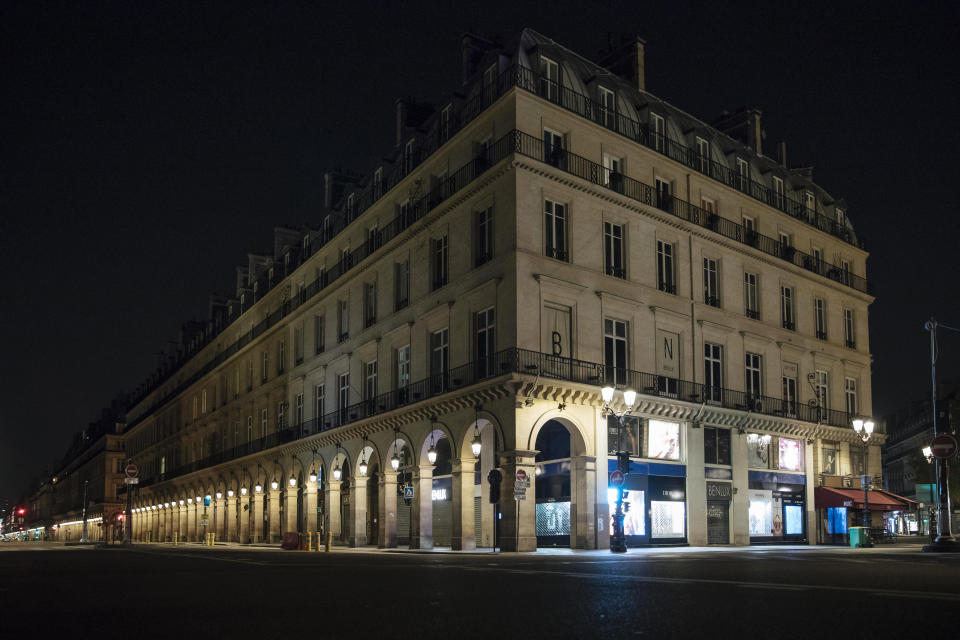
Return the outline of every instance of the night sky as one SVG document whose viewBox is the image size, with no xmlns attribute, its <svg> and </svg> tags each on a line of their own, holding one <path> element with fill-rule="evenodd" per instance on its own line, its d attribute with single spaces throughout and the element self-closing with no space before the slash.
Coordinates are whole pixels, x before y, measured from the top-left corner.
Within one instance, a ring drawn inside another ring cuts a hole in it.
<svg viewBox="0 0 960 640">
<path fill-rule="evenodd" d="M 3 276 L 0 333 L 3 349 L 0 395 L 0 497 L 16 497 L 65 453 L 72 435 L 91 422 L 118 391 L 136 388 L 157 363 L 156 354 L 187 319 L 205 317 L 209 293 L 231 291 L 234 267 L 252 250 L 270 250 L 274 225 L 318 221 L 324 171 L 337 167 L 369 171 L 393 147 L 395 98 L 438 100 L 459 87 L 459 38 L 466 30 L 510 39 L 526 25 L 591 58 L 622 33 L 636 33 L 647 41 L 647 87 L 652 93 L 709 122 L 724 109 L 752 106 L 763 110 L 768 154 L 785 139 L 791 166 L 815 166 L 814 178 L 834 196 L 847 198 L 852 222 L 871 253 L 867 272 L 877 298 L 870 311 L 875 415 L 929 395 L 928 335 L 922 325 L 931 315 L 960 328 L 960 300 L 955 271 L 960 212 L 950 191 L 957 185 L 958 7 L 928 3 L 772 3 L 518 2 L 502 3 L 263 3 L 259 5 L 137 2 L 85 3 L 81 6 L 0 2 L 0 258 Z M 942 333 L 942 378 L 960 373 L 960 334 Z"/>
</svg>

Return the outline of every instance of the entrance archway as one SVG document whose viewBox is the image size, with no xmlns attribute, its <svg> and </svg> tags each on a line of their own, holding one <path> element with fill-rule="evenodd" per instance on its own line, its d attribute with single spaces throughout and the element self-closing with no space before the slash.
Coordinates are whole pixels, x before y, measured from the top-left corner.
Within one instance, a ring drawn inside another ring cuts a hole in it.
<svg viewBox="0 0 960 640">
<path fill-rule="evenodd" d="M 566 426 L 557 420 L 550 420 L 543 425 L 536 438 L 535 449 L 539 451 L 536 457 L 536 530 L 538 547 L 571 547 L 571 435 Z"/>
</svg>

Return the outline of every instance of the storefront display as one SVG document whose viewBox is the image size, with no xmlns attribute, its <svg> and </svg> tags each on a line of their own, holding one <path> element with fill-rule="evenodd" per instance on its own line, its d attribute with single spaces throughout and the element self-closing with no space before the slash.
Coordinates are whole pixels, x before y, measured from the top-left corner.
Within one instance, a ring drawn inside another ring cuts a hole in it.
<svg viewBox="0 0 960 640">
<path fill-rule="evenodd" d="M 648 454 L 650 458 L 673 460 L 680 460 L 680 424 L 675 422 L 669 422 L 658 420 L 650 420 L 648 424 L 649 438 L 649 449 Z"/>
<path fill-rule="evenodd" d="M 686 469 L 684 465 L 632 460 L 629 473 L 625 476 L 623 488 L 626 492 L 625 503 L 629 503 L 629 511 L 624 511 L 624 531 L 628 547 L 656 544 L 682 544 L 686 542 Z M 617 489 L 608 486 L 607 497 L 612 534 L 612 516 L 616 509 Z M 616 468 L 616 460 L 608 459 L 608 473 Z"/>
<path fill-rule="evenodd" d="M 768 490 L 751 490 L 749 493 L 749 531 L 751 536 L 769 536 L 773 535 L 773 492 Z"/>
<path fill-rule="evenodd" d="M 778 438 L 779 444 L 779 469 L 785 471 L 791 471 L 798 472 L 802 470 L 803 452 L 802 442 L 798 440 L 780 437 Z"/>
<path fill-rule="evenodd" d="M 624 502 L 624 509 L 629 503 L 629 510 L 624 513 L 624 534 L 627 536 L 646 536 L 645 519 L 646 513 L 644 491 L 640 490 L 630 490 Z M 610 488 L 608 491 L 608 502 L 609 503 L 611 515 L 615 512 L 617 497 L 617 489 Z M 612 517 L 611 516 L 610 529 L 610 534 L 613 535 Z"/>
<path fill-rule="evenodd" d="M 651 501 L 651 535 L 652 539 L 677 538 L 683 538 L 685 534 L 685 502 Z"/>
</svg>

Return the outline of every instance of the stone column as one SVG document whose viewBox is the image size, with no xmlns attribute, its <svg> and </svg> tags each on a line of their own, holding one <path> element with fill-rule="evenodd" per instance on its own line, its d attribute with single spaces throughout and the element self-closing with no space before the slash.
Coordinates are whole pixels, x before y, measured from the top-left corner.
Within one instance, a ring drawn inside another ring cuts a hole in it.
<svg viewBox="0 0 960 640">
<path fill-rule="evenodd" d="M 197 524 L 197 513 L 198 505 L 194 503 L 188 503 L 187 508 L 187 540 L 194 542 L 198 541 Z"/>
<path fill-rule="evenodd" d="M 280 489 L 274 490 L 271 489 L 268 495 L 268 505 L 269 531 L 268 542 L 273 543 L 279 542 L 281 534 L 280 511 Z"/>
<path fill-rule="evenodd" d="M 304 488 L 304 498 L 303 502 L 304 506 L 305 522 L 304 524 L 306 532 L 318 532 L 317 522 L 318 482 L 307 482 Z"/>
<path fill-rule="evenodd" d="M 170 522 L 171 520 L 170 536 L 169 536 L 172 542 L 175 532 L 179 538 L 180 524 L 180 507 L 178 502 L 172 502 L 170 510 Z"/>
<path fill-rule="evenodd" d="M 220 541 L 225 540 L 225 528 L 226 520 L 225 516 L 226 502 L 225 496 L 223 493 L 220 499 L 214 497 L 215 509 L 215 527 L 216 541 Z"/>
<path fill-rule="evenodd" d="M 814 500 L 816 481 L 818 474 L 814 459 L 814 444 L 809 443 L 805 445 L 805 456 L 804 465 L 806 479 L 805 486 L 804 504 L 806 523 L 806 533 L 808 544 L 813 545 L 817 544 L 817 520 Z"/>
<path fill-rule="evenodd" d="M 264 496 L 262 492 L 254 491 L 252 498 L 252 515 L 250 525 L 252 529 L 251 536 L 251 542 L 256 543 L 263 542 L 264 501 Z"/>
<path fill-rule="evenodd" d="M 432 512 L 432 482 L 433 464 L 423 464 L 414 469 L 413 482 L 415 488 L 411 514 L 411 525 L 410 548 L 433 549 Z"/>
<path fill-rule="evenodd" d="M 297 487 L 291 487 L 288 485 L 285 495 L 286 503 L 284 517 L 285 515 L 284 532 L 299 532 L 299 524 L 297 520 L 298 491 Z"/>
<path fill-rule="evenodd" d="M 474 486 L 476 458 L 462 458 L 453 463 L 452 480 L 453 516 L 451 545 L 453 550 L 476 550 L 476 544 L 474 524 L 475 507 Z"/>
<path fill-rule="evenodd" d="M 496 523 L 495 516 L 495 505 L 490 502 L 490 486 L 487 479 L 490 471 L 494 468 L 495 457 L 493 453 L 493 444 L 489 434 L 492 432 L 488 429 L 481 434 L 484 449 L 480 457 L 481 491 L 481 540 L 476 541 L 478 547 L 493 547 Z"/>
<path fill-rule="evenodd" d="M 527 450 L 514 450 L 501 453 L 501 467 L 503 474 L 500 505 L 502 517 L 501 522 L 501 546 L 504 551 L 535 551 L 537 547 L 535 513 L 535 452 Z M 516 475 L 521 469 L 525 472 L 530 484 L 526 492 L 526 500 L 514 500 L 514 490 Z"/>
<path fill-rule="evenodd" d="M 179 506 L 179 535 L 181 543 L 189 540 L 187 531 L 188 525 L 188 507 L 184 499 L 184 504 Z"/>
<path fill-rule="evenodd" d="M 397 474 L 391 467 L 380 473 L 379 482 L 379 501 L 378 510 L 379 514 L 378 531 L 379 547 L 384 548 L 395 548 L 397 544 L 397 506 L 398 502 L 397 485 Z"/>
<path fill-rule="evenodd" d="M 596 526 L 597 522 L 595 502 L 591 498 L 597 494 L 597 466 L 596 459 L 591 456 L 579 456 L 571 458 L 571 510 L 570 514 L 571 534 L 571 548 L 592 549 L 597 548 Z M 535 499 L 535 496 L 529 496 L 528 499 Z"/>
<path fill-rule="evenodd" d="M 332 533 L 334 538 L 339 537 L 342 525 L 341 520 L 340 501 L 341 503 L 340 492 L 342 481 L 332 480 L 328 481 L 325 492 L 325 504 L 326 516 L 325 531 Z"/>
<path fill-rule="evenodd" d="M 732 501 L 731 506 L 732 512 L 732 531 L 734 544 L 744 546 L 750 544 L 749 523 L 749 487 L 747 463 L 747 434 L 740 434 L 736 429 L 731 429 L 732 462 L 733 466 Z"/>
<path fill-rule="evenodd" d="M 251 502 L 249 493 L 245 495 L 241 493 L 238 499 L 237 514 L 238 512 L 238 541 L 242 544 L 250 544 L 250 532 Z"/>
<path fill-rule="evenodd" d="M 237 535 L 236 531 L 237 525 L 237 500 L 236 496 L 232 497 L 227 496 L 226 501 L 224 536 L 224 541 L 231 542 L 236 541 Z"/>
<path fill-rule="evenodd" d="M 703 428 L 694 428 L 688 425 L 686 429 L 687 441 L 686 451 L 687 457 L 686 502 L 688 542 L 691 546 L 705 546 L 707 542 L 707 521 L 706 488 Z"/>
<path fill-rule="evenodd" d="M 367 535 L 366 537 L 368 515 L 367 510 L 367 477 L 357 475 L 350 484 L 351 498 L 351 523 L 349 539 L 349 547 L 355 547 L 365 546 L 367 543 Z"/>
</svg>

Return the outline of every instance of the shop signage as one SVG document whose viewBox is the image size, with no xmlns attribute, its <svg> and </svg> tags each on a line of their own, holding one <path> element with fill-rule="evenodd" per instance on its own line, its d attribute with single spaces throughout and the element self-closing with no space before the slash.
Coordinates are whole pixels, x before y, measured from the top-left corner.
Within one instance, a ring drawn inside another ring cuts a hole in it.
<svg viewBox="0 0 960 640">
<path fill-rule="evenodd" d="M 732 485 L 728 483 L 714 482 L 708 482 L 706 484 L 706 492 L 708 500 L 726 500 L 728 501 L 732 499 Z"/>
</svg>

